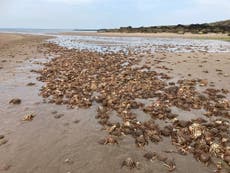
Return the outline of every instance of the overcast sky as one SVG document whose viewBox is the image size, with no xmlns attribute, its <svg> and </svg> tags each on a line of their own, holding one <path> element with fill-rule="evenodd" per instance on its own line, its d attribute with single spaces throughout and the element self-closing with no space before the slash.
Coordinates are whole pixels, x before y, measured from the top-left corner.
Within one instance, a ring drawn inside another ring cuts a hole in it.
<svg viewBox="0 0 230 173">
<path fill-rule="evenodd" d="M 230 19 L 230 0 L 0 0 L 0 27 L 27 28 L 104 28 L 110 28 L 124 26 L 143 26 L 158 25 L 199 23 Z"/>
</svg>

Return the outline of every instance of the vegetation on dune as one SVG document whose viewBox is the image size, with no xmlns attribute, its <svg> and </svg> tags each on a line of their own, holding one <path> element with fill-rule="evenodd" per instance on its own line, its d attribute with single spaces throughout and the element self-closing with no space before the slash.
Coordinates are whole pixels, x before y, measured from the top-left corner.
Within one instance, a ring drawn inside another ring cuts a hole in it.
<svg viewBox="0 0 230 173">
<path fill-rule="evenodd" d="M 126 27 L 121 27 L 118 29 L 102 29 L 97 31 L 100 32 L 113 32 L 132 33 L 176 33 L 180 34 L 189 33 L 200 34 L 215 33 L 219 33 L 228 34 L 230 37 L 230 20 L 226 20 L 226 21 L 217 22 L 213 23 L 196 24 L 186 25 L 180 25 L 182 24 L 167 26 L 158 26 L 142 27 L 134 28 L 130 26 Z"/>
</svg>

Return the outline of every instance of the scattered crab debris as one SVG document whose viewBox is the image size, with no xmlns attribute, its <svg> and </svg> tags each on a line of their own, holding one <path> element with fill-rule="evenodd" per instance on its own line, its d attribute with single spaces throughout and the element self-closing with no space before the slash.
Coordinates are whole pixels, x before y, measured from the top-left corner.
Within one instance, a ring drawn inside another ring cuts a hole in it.
<svg viewBox="0 0 230 173">
<path fill-rule="evenodd" d="M 98 141 L 98 143 L 103 145 L 110 144 L 118 144 L 118 142 L 116 138 L 112 136 L 109 136 L 104 139 Z"/>
<path fill-rule="evenodd" d="M 169 172 L 171 172 L 175 170 L 176 169 L 176 165 L 174 159 L 168 159 L 170 158 L 166 159 L 164 162 L 163 160 L 164 164 L 163 165 L 167 167 Z"/>
<path fill-rule="evenodd" d="M 26 114 L 23 118 L 22 121 L 32 121 L 34 119 L 35 115 L 34 113 L 28 113 L 30 114 Z"/>
<path fill-rule="evenodd" d="M 37 79 L 45 83 L 41 90 L 40 94 L 50 103 L 61 104 L 65 104 L 72 108 L 90 108 L 93 104 L 98 106 L 95 116 L 98 122 L 110 136 L 98 142 L 103 145 L 110 144 L 117 144 L 121 137 L 131 136 L 134 139 L 136 146 L 142 148 L 151 143 L 157 144 L 163 141 L 164 137 L 169 138 L 172 144 L 176 147 L 179 154 L 185 155 L 189 153 L 193 155 L 195 159 L 202 162 L 207 165 L 211 164 L 217 166 L 219 162 L 223 162 L 229 166 L 230 134 L 230 124 L 229 120 L 230 116 L 230 101 L 226 96 L 228 89 L 222 89 L 208 88 L 209 81 L 206 79 L 186 79 L 168 82 L 173 78 L 165 73 L 155 71 L 148 65 L 136 66 L 141 61 L 137 53 L 131 51 L 107 52 L 103 53 L 84 50 L 67 49 L 50 43 L 46 45 L 50 52 L 61 52 L 59 57 L 53 58 L 50 62 L 46 63 L 44 69 L 35 72 L 41 74 Z M 196 109 L 205 113 L 198 118 L 184 120 L 180 120 L 179 114 L 173 113 L 172 107 L 189 112 Z M 158 155 L 157 160 L 162 161 L 169 171 L 173 171 L 177 168 L 174 159 L 169 159 Z M 138 121 L 137 114 L 132 110 L 137 110 L 142 111 L 150 117 L 145 121 Z M 131 169 L 137 167 L 136 162 L 129 158 L 124 161 L 122 165 Z M 114 111 L 121 122 L 112 122 L 110 118 Z M 168 123 L 163 127 L 158 124 L 157 119 Z M 137 101 L 139 99 L 146 100 L 153 99 L 146 104 Z M 149 160 L 154 159 L 151 154 L 146 154 L 145 158 Z M 221 169 L 228 169 L 222 165 Z M 162 65 L 160 68 L 166 69 Z M 202 87 L 202 90 L 197 89 Z"/>
<path fill-rule="evenodd" d="M 123 161 L 121 167 L 121 168 L 125 166 L 129 168 L 130 169 L 134 169 L 135 168 L 139 169 L 140 167 L 140 162 L 135 161 L 131 158 L 129 157 Z"/>
</svg>

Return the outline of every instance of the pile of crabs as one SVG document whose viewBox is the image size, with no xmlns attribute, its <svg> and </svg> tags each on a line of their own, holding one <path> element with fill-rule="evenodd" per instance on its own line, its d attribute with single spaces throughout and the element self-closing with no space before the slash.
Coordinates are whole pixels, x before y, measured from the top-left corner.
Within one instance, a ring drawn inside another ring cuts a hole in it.
<svg viewBox="0 0 230 173">
<path fill-rule="evenodd" d="M 104 139 L 99 141 L 100 144 L 118 144 L 120 136 L 132 136 L 135 140 L 137 147 L 143 147 L 151 142 L 158 143 L 162 141 L 164 137 L 170 138 L 172 143 L 181 155 L 193 154 L 194 158 L 208 165 L 214 165 L 217 171 L 223 170 L 228 171 L 230 167 L 230 102 L 227 96 L 229 92 L 227 89 L 216 89 L 207 87 L 208 82 L 202 79 L 186 80 L 186 79 L 175 82 L 169 82 L 171 77 L 166 74 L 157 72 L 147 65 L 140 66 L 136 66 L 140 60 L 135 53 L 121 51 L 116 53 L 112 52 L 93 52 L 86 50 L 69 50 L 50 43 L 45 45 L 49 52 L 61 54 L 46 64 L 43 69 L 38 71 L 40 75 L 37 80 L 43 81 L 46 85 L 42 87 L 40 94 L 51 103 L 60 104 L 65 104 L 73 108 L 75 107 L 88 108 L 94 104 L 98 105 L 97 115 L 94 116 L 102 126 L 104 130 L 108 131 L 108 136 Z M 194 119 L 182 120 L 172 110 L 172 106 L 184 111 L 199 110 L 204 111 L 203 115 Z M 166 164 L 170 171 L 175 170 L 176 166 L 175 162 L 160 157 L 156 152 L 148 152 L 143 156 L 149 160 L 156 158 Z M 138 121 L 136 113 L 132 110 L 140 110 L 149 115 L 150 119 L 146 121 Z M 122 165 L 132 168 L 137 167 L 137 163 L 128 158 Z M 112 112 L 116 112 L 116 115 L 123 121 L 117 122 L 111 121 Z M 167 122 L 164 127 L 160 127 L 155 120 L 162 120 Z M 139 101 L 140 99 L 144 100 L 151 99 L 155 99 L 147 105 Z M 202 91 L 198 90 L 201 86 Z"/>
</svg>

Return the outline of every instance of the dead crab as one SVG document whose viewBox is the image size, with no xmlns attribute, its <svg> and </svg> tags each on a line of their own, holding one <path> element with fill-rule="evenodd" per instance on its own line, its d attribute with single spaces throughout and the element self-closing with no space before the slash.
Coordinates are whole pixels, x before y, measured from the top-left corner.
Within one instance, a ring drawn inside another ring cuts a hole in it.
<svg viewBox="0 0 230 173">
<path fill-rule="evenodd" d="M 121 168 L 125 166 L 129 168 L 129 169 L 140 168 L 140 163 L 133 160 L 133 159 L 129 157 L 123 161 L 121 167 Z"/>
<path fill-rule="evenodd" d="M 23 118 L 22 120 L 25 121 L 32 121 L 35 116 L 33 113 L 29 113 L 31 114 L 26 114 Z"/>
<path fill-rule="evenodd" d="M 197 123 L 193 123 L 193 124 L 189 126 L 189 130 L 192 135 L 193 138 L 196 139 L 202 135 L 204 131 L 204 127 L 201 125 Z"/>
<path fill-rule="evenodd" d="M 118 144 L 118 142 L 114 137 L 110 136 L 106 137 L 106 138 L 99 141 L 98 143 L 102 145 L 113 144 Z"/>
<path fill-rule="evenodd" d="M 215 155 L 216 156 L 220 156 L 223 152 L 224 151 L 223 147 L 216 143 L 212 143 L 210 147 L 209 152 Z"/>
<path fill-rule="evenodd" d="M 15 98 L 11 100 L 10 99 L 9 104 L 15 104 L 13 105 L 20 104 L 21 103 L 21 99 L 17 98 Z"/>
<path fill-rule="evenodd" d="M 148 144 L 148 142 L 145 138 L 144 135 L 142 135 L 137 137 L 136 136 L 135 142 L 138 147 L 142 147 Z"/>
<path fill-rule="evenodd" d="M 144 157 L 148 160 L 152 161 L 157 158 L 157 153 L 153 152 L 148 152 L 144 154 Z"/>
<path fill-rule="evenodd" d="M 167 167 L 169 172 L 171 172 L 175 170 L 176 169 L 176 165 L 174 159 L 169 159 L 165 160 L 163 165 Z"/>
</svg>

